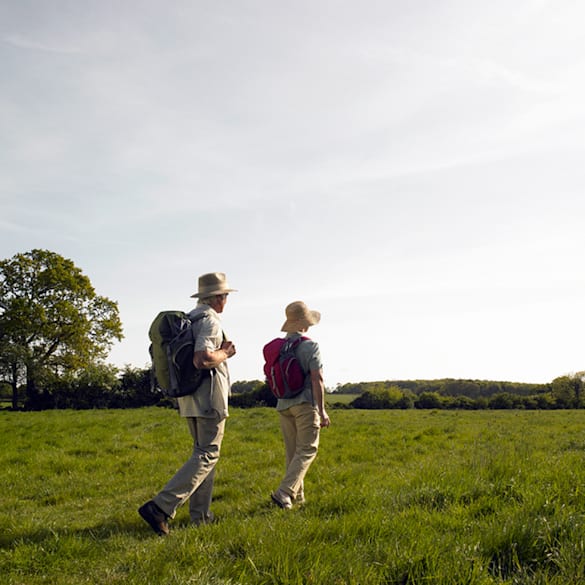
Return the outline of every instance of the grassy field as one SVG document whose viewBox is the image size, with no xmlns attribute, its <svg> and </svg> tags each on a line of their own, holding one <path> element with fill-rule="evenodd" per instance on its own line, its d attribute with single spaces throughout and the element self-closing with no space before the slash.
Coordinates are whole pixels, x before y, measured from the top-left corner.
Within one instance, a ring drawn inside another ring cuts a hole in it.
<svg viewBox="0 0 585 585">
<path fill-rule="evenodd" d="M 214 508 L 218 523 L 198 528 L 190 526 L 186 506 L 179 511 L 168 538 L 157 537 L 137 515 L 138 506 L 155 494 L 190 453 L 187 427 L 172 410 L 152 408 L 121 411 L 56 411 L 37 413 L 0 412 L 1 461 L 0 488 L 0 583 L 13 585 L 146 584 L 287 584 L 572 584 L 585 583 L 585 411 L 572 411 L 331 411 L 332 427 L 323 431 L 320 451 L 306 481 L 307 505 L 288 512 L 270 506 L 269 494 L 279 481 L 284 463 L 276 413 L 271 409 L 232 410 L 217 475 Z"/>
<path fill-rule="evenodd" d="M 342 405 L 346 405 L 350 404 L 353 400 L 357 398 L 358 394 L 347 394 L 329 393 L 325 395 L 326 404 L 327 406 Z"/>
</svg>

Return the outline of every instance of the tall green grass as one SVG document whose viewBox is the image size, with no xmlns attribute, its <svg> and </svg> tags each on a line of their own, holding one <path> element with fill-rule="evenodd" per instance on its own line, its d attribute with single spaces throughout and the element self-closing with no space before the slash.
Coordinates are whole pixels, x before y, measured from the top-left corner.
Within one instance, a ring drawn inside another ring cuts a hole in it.
<svg viewBox="0 0 585 585">
<path fill-rule="evenodd" d="M 280 482 L 284 457 L 276 411 L 270 409 L 232 410 L 217 471 L 214 508 L 218 523 L 197 528 L 190 525 L 186 506 L 178 512 L 169 538 L 158 538 L 138 516 L 137 507 L 155 494 L 190 454 L 190 440 L 185 423 L 171 410 L 154 408 L 118 411 L 56 411 L 37 413 L 0 412 L 0 434 L 3 448 L 0 454 L 0 583 L 13 585 L 62 584 L 303 584 L 570 584 L 585 583 L 585 411 L 332 411 L 332 426 L 322 432 L 320 452 L 306 479 L 306 506 L 288 512 L 271 507 L 269 494 Z"/>
</svg>

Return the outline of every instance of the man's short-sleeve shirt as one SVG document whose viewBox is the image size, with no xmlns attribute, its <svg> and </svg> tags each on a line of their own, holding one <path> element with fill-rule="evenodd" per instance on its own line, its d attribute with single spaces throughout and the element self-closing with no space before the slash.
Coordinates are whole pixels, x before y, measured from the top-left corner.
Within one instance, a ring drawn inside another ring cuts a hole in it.
<svg viewBox="0 0 585 585">
<path fill-rule="evenodd" d="M 184 417 L 203 417 L 210 418 L 215 416 L 218 412 L 221 419 L 228 416 L 228 399 L 230 391 L 230 381 L 227 360 L 220 364 L 213 370 L 210 378 L 205 380 L 194 394 L 178 398 L 179 413 Z M 224 339 L 224 334 L 219 317 L 216 311 L 207 305 L 198 305 L 189 315 L 190 319 L 202 312 L 206 315 L 192 324 L 196 337 L 194 351 L 214 351 L 219 350 Z"/>
</svg>

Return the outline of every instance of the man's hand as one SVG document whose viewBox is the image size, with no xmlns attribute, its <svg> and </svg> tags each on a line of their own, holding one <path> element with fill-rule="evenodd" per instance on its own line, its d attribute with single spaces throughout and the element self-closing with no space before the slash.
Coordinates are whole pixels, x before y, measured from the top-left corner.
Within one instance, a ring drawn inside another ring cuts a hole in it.
<svg viewBox="0 0 585 585">
<path fill-rule="evenodd" d="M 225 351 L 228 358 L 232 357 L 236 353 L 236 349 L 234 344 L 230 341 L 224 341 L 221 346 L 221 349 Z"/>
</svg>

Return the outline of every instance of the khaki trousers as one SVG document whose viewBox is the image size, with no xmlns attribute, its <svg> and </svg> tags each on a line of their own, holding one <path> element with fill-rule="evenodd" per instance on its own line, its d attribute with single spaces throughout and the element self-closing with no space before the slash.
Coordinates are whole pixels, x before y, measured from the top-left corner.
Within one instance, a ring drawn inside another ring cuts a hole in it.
<svg viewBox="0 0 585 585">
<path fill-rule="evenodd" d="M 284 441 L 286 458 L 286 473 L 278 488 L 289 494 L 293 499 L 304 492 L 304 478 L 310 466 L 317 454 L 319 444 L 320 424 L 318 412 L 310 403 L 301 403 L 279 412 L 281 429 Z"/>
<path fill-rule="evenodd" d="M 212 518 L 210 510 L 215 472 L 215 467 L 220 455 L 220 450 L 225 428 L 225 418 L 220 419 L 218 414 L 215 418 L 189 417 L 186 420 L 193 439 L 193 452 L 190 458 L 176 473 L 154 499 L 157 506 L 171 518 L 175 516 L 177 509 L 189 499 L 190 518 L 193 522 L 200 523 Z"/>
</svg>

